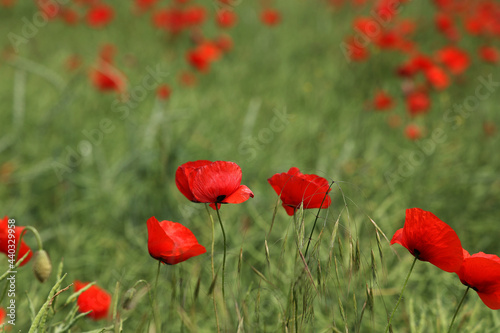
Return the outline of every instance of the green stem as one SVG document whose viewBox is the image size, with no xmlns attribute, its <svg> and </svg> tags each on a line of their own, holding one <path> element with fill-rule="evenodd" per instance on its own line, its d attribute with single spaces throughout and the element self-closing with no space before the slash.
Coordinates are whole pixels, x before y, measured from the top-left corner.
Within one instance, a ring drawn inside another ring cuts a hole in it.
<svg viewBox="0 0 500 333">
<path fill-rule="evenodd" d="M 448 333 L 450 333 L 452 331 L 452 327 L 456 318 L 457 315 L 463 303 L 468 292 L 470 288 L 470 286 L 468 286 L 457 308 L 452 319 L 451 323 L 449 327 Z"/>
<path fill-rule="evenodd" d="M 153 295 L 153 302 L 154 306 L 153 311 L 153 315 L 157 332 L 161 332 L 161 324 L 159 316 L 159 310 L 157 300 L 157 289 L 160 272 L 160 270 L 162 262 L 158 260 L 158 266 Z"/>
<path fill-rule="evenodd" d="M 391 325 L 391 322 L 394 315 L 397 309 L 402 298 L 403 294 L 408 282 L 410 276 L 413 269 L 418 258 L 416 256 L 413 262 L 406 278 L 402 289 L 398 300 L 392 312 L 385 330 L 385 333 L 387 333 L 388 332 Z"/>
<path fill-rule="evenodd" d="M 211 253 L 211 262 L 212 280 L 215 286 L 215 284 L 215 270 L 214 265 L 215 233 L 215 223 L 210 212 L 208 203 L 204 205 L 211 221 L 212 234 Z M 216 321 L 217 328 L 217 332 L 220 332 L 220 328 L 217 308 L 215 296 L 215 287 L 212 293 L 212 295 L 213 303 Z"/>
<path fill-rule="evenodd" d="M 20 238 L 19 243 L 21 243 L 22 238 L 26 232 L 28 230 L 32 232 L 33 232 L 37 242 L 38 248 L 39 251 L 43 250 L 43 245 L 41 237 L 36 228 L 35 228 L 31 226 L 26 226 L 21 234 Z"/>
<path fill-rule="evenodd" d="M 329 189 L 325 194 L 322 201 L 317 213 L 316 216 L 308 241 L 304 255 L 304 257 L 307 257 L 307 255 L 310 243 L 312 239 L 313 233 L 317 223 L 318 218 L 324 202 L 329 193 L 330 190 L 334 183 L 334 181 L 332 181 L 329 187 Z"/>
<path fill-rule="evenodd" d="M 226 252 L 226 236 L 222 221 L 220 216 L 218 204 L 217 206 L 217 203 L 215 204 L 218 218 L 221 228 L 223 236 L 224 248 L 223 257 L 222 276 L 222 294 L 224 301 L 225 299 L 224 285 L 225 277 L 225 272 Z"/>
</svg>

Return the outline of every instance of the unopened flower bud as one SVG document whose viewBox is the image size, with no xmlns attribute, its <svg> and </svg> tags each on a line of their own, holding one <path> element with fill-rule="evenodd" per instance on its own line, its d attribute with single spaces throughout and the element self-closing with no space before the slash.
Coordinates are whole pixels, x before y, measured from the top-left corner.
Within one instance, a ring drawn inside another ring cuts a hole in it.
<svg viewBox="0 0 500 333">
<path fill-rule="evenodd" d="M 46 251 L 44 250 L 40 250 L 35 253 L 35 258 L 33 262 L 33 271 L 36 277 L 39 281 L 43 283 L 44 282 L 48 279 L 51 273 L 52 269 L 52 265 L 49 257 Z"/>
</svg>

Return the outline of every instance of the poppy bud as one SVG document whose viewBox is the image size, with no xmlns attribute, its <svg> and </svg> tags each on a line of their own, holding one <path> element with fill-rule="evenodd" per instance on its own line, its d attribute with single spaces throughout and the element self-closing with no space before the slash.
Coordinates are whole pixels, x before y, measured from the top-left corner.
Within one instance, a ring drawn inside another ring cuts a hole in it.
<svg viewBox="0 0 500 333">
<path fill-rule="evenodd" d="M 52 269 L 52 265 L 49 257 L 46 251 L 44 250 L 40 250 L 36 252 L 35 257 L 33 264 L 33 271 L 36 277 L 39 281 L 43 283 L 44 282 L 48 279 L 51 273 Z"/>
</svg>

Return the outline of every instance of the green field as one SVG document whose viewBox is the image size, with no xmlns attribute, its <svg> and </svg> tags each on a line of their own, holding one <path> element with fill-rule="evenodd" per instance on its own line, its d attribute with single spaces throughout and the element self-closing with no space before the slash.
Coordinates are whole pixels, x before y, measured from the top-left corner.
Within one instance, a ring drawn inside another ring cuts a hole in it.
<svg viewBox="0 0 500 333">
<path fill-rule="evenodd" d="M 366 62 L 348 62 L 340 46 L 356 17 L 369 14 L 369 9 L 346 6 L 333 10 L 325 1 L 277 1 L 273 4 L 283 15 L 280 24 L 270 28 L 259 21 L 260 4 L 242 0 L 235 8 L 239 23 L 229 31 L 235 47 L 212 65 L 209 73 L 197 75 L 197 84 L 189 88 L 179 83 L 179 74 L 190 69 L 183 55 L 192 45 L 187 31 L 174 38 L 152 27 L 149 15 L 133 16 L 130 5 L 109 1 L 117 13 L 110 26 L 94 30 L 82 24 L 70 27 L 57 20 L 42 27 L 13 53 L 9 33 L 20 35 L 37 10 L 29 0 L 0 10 L 1 59 L 0 64 L 0 97 L 3 103 L 0 114 L 0 217 L 9 216 L 20 226 L 33 226 L 38 230 L 55 269 L 44 285 L 35 280 L 30 263 L 18 269 L 16 277 L 16 324 L 9 332 L 27 332 L 55 283 L 59 264 L 65 274 L 61 289 L 76 281 L 93 281 L 113 295 L 116 307 L 114 319 L 95 321 L 81 317 L 69 332 L 154 332 L 153 310 L 147 293 L 132 309 L 123 309 L 126 291 L 135 286 L 139 294 L 147 284 L 154 285 L 158 263 L 148 253 L 146 221 L 151 217 L 179 222 L 191 229 L 208 253 L 174 266 L 161 266 L 157 294 L 162 332 L 217 332 L 213 296 L 217 305 L 221 332 L 383 332 L 413 259 L 403 246 L 388 244 L 395 231 L 403 226 L 406 208 L 418 207 L 434 213 L 456 231 L 467 251 L 499 254 L 500 180 L 499 134 L 485 135 L 483 123 L 500 124 L 500 90 L 497 86 L 465 116 L 449 111 L 475 93 L 482 80 L 500 81 L 500 67 L 478 61 L 475 51 L 482 41 L 464 37 L 458 44 L 472 55 L 471 67 L 446 90 L 431 93 L 432 106 L 428 114 L 411 119 L 406 112 L 395 67 L 407 58 L 401 53 L 375 50 Z M 175 170 L 183 163 L 200 159 L 234 161 L 243 169 L 243 181 L 256 196 L 243 204 L 222 206 L 221 214 L 228 240 L 224 301 L 221 292 L 223 242 L 219 226 L 215 225 L 215 268 L 219 277 L 212 288 L 211 257 L 212 226 L 204 204 L 189 202 L 175 186 Z M 394 332 L 446 332 L 465 289 L 455 274 L 446 273 L 426 262 L 417 262 L 392 323 Z M 296 239 L 308 238 L 318 209 L 299 211 L 296 218 L 287 216 L 267 179 L 276 173 L 286 172 L 291 166 L 334 182 L 331 207 L 320 211 L 306 270 L 297 250 Z M 142 86 L 143 80 L 154 72 L 173 89 L 169 100 L 159 101 L 154 88 L 127 104 L 114 93 L 101 93 L 90 84 L 88 72 L 106 42 L 116 45 L 115 65 L 127 76 L 129 91 Z M 453 332 L 499 332 L 500 313 L 486 307 L 475 292 L 470 292 L 458 315 Z M 431 25 L 435 7 L 429 0 L 405 3 L 401 16 L 414 19 L 420 28 L 413 38 L 428 53 L 448 43 Z M 76 303 L 63 304 L 73 292 L 72 287 L 58 296 L 48 313 L 47 332 L 57 332 Z M 388 112 L 374 112 L 366 105 L 379 87 L 395 95 L 396 106 Z M 425 129 L 421 140 L 411 141 L 404 136 L 404 126 L 412 121 Z M 76 71 L 66 69 L 66 60 L 75 53 L 82 58 L 83 65 Z M 217 36 L 218 28 L 209 20 L 202 30 L 207 37 Z M 400 128 L 389 127 L 388 118 L 396 113 L 403 120 Z M 37 240 L 28 231 L 24 240 L 35 250 Z M 200 2 L 213 17 L 214 2 Z M 8 271 L 8 260 L 1 255 L 0 270 Z M 9 298 L 4 295 L 0 307 L 7 308 Z"/>
</svg>

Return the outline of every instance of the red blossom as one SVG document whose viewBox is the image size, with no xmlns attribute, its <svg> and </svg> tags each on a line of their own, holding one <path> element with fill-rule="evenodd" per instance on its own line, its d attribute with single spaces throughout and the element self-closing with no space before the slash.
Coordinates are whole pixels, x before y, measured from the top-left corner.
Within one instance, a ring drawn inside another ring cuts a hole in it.
<svg viewBox="0 0 500 333">
<path fill-rule="evenodd" d="M 89 289 L 86 290 L 78 296 L 77 303 L 79 310 L 79 312 L 84 313 L 90 311 L 92 311 L 87 315 L 94 320 L 104 319 L 107 318 L 111 301 L 111 295 L 96 285 L 92 285 Z M 75 292 L 87 286 L 88 282 L 75 281 L 74 286 Z"/>
<path fill-rule="evenodd" d="M 262 10 L 260 17 L 262 23 L 263 23 L 269 26 L 274 26 L 280 23 L 281 19 L 281 15 L 277 10 L 269 8 Z"/>
<path fill-rule="evenodd" d="M 9 244 L 12 244 L 12 241 L 14 241 L 16 247 L 16 251 L 18 251 L 17 260 L 21 258 L 29 252 L 29 253 L 25 260 L 21 264 L 20 266 L 23 266 L 29 262 L 32 256 L 32 252 L 30 248 L 24 241 L 24 237 L 19 246 L 19 242 L 23 229 L 24 231 L 24 227 L 18 226 L 16 224 L 15 228 L 9 228 L 8 219 L 7 215 L 4 218 L 0 220 L 0 251 L 8 256 L 9 254 Z M 9 230 L 14 230 L 13 234 L 15 238 L 9 238 Z"/>
<path fill-rule="evenodd" d="M 410 140 L 414 141 L 420 139 L 422 135 L 420 128 L 420 127 L 414 124 L 410 124 L 406 126 L 405 131 L 405 136 Z"/>
<path fill-rule="evenodd" d="M 374 109 L 377 110 L 381 111 L 388 110 L 392 108 L 394 104 L 392 97 L 382 90 L 381 90 L 376 93 L 376 94 L 374 98 L 373 105 Z"/>
<path fill-rule="evenodd" d="M 230 28 L 235 25 L 237 21 L 237 17 L 236 13 L 232 10 L 224 9 L 220 9 L 216 14 L 216 21 L 218 25 L 222 28 Z"/>
<path fill-rule="evenodd" d="M 267 180 L 280 197 L 282 204 L 288 215 L 292 216 L 301 206 L 305 209 L 318 208 L 328 208 L 332 202 L 329 193 L 331 189 L 328 182 L 325 178 L 312 174 L 302 174 L 297 167 L 291 167 L 287 173 L 277 173 Z"/>
<path fill-rule="evenodd" d="M 426 113 L 428 112 L 431 104 L 428 94 L 426 92 L 417 90 L 408 94 L 406 98 L 407 109 L 411 116 L 415 116 L 419 114 Z"/>
<path fill-rule="evenodd" d="M 494 310 L 500 310 L 500 258 L 495 255 L 487 254 L 480 252 L 470 256 L 468 252 L 464 250 L 464 259 L 460 269 L 457 273 L 461 282 L 476 291 L 485 305 Z"/>
<path fill-rule="evenodd" d="M 86 19 L 89 26 L 96 28 L 100 28 L 104 27 L 110 23 L 114 16 L 114 11 L 112 7 L 103 4 L 99 4 L 89 9 L 87 13 Z"/>
<path fill-rule="evenodd" d="M 157 95 L 158 99 L 163 100 L 165 100 L 169 98 L 171 93 L 171 90 L 169 86 L 165 84 L 163 84 L 159 86 L 157 90 Z"/>
<path fill-rule="evenodd" d="M 159 222 L 154 216 L 147 220 L 148 236 L 148 250 L 150 255 L 154 258 L 166 264 L 173 265 L 184 261 L 192 257 L 206 253 L 206 248 L 199 244 L 196 238 L 188 228 L 179 223 L 168 221 Z"/>
<path fill-rule="evenodd" d="M 464 51 L 458 48 L 453 46 L 448 46 L 450 47 L 445 47 L 438 51 L 436 55 L 438 61 L 442 63 L 451 73 L 457 75 L 462 73 L 469 67 L 470 61 L 468 54 Z"/>
<path fill-rule="evenodd" d="M 448 272 L 458 272 L 463 262 L 463 252 L 460 240 L 454 230 L 448 225 L 442 221 L 432 213 L 418 208 L 406 209 L 406 215 L 404 227 L 396 231 L 390 243 L 392 244 L 398 243 L 407 249 L 413 256 L 422 261 L 427 261 L 441 269 Z"/>
<path fill-rule="evenodd" d="M 492 63 L 494 64 L 499 62 L 500 58 L 500 51 L 496 48 L 492 46 L 482 46 L 479 50 L 479 54 L 482 60 L 486 62 Z"/>
</svg>

